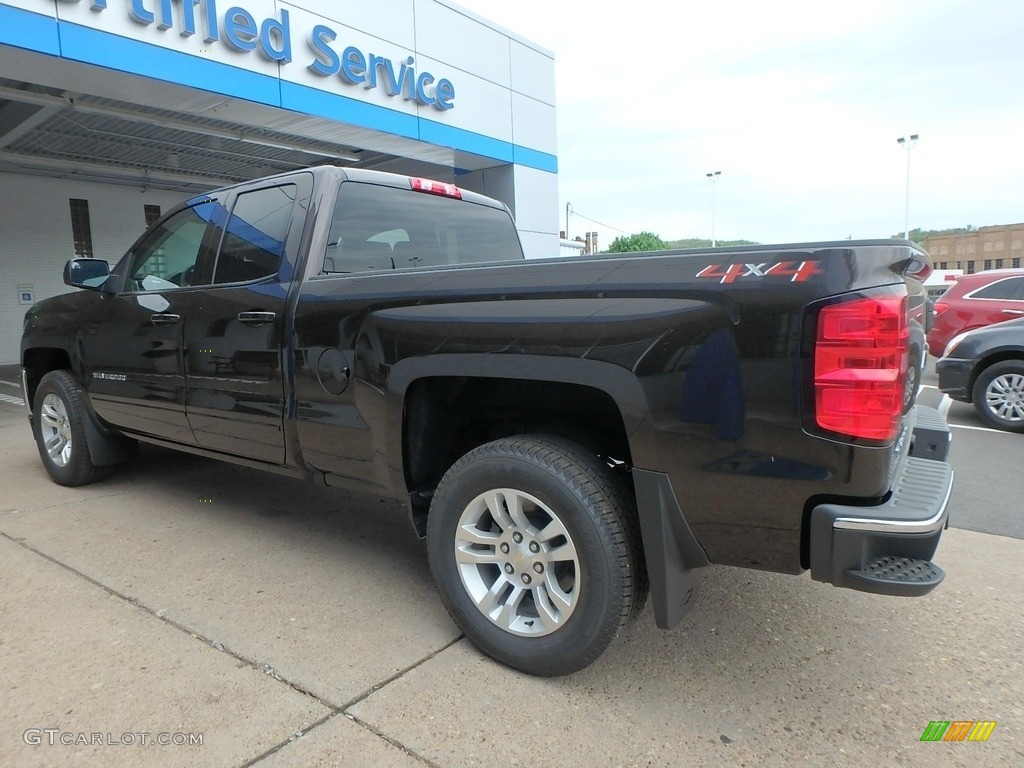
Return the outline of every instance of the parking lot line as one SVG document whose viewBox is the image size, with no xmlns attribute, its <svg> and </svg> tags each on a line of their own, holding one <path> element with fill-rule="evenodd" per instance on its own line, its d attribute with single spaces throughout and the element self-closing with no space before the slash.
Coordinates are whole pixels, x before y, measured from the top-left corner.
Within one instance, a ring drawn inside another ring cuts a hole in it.
<svg viewBox="0 0 1024 768">
<path fill-rule="evenodd" d="M 965 429 L 969 430 L 993 433 L 995 434 L 1008 435 L 1017 434 L 1008 431 L 989 428 L 970 425 L 966 425 L 951 423 L 948 425 L 952 428 Z"/>
<path fill-rule="evenodd" d="M 942 416 L 948 420 L 948 413 L 952 403 L 952 399 L 947 394 L 943 394 L 942 398 L 937 409 Z"/>
</svg>

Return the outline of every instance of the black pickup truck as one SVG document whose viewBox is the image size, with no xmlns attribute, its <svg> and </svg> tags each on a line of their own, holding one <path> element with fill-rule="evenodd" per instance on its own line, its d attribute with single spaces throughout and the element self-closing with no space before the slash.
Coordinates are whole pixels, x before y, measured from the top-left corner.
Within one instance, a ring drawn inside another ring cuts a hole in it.
<svg viewBox="0 0 1024 768">
<path fill-rule="evenodd" d="M 570 673 L 592 662 L 652 595 L 656 624 L 673 627 L 695 602 L 699 568 L 714 563 L 801 574 L 842 587 L 893 595 L 921 595 L 940 583 L 944 573 L 930 562 L 946 520 L 952 473 L 946 459 L 949 431 L 938 412 L 918 406 L 911 349 L 922 334 L 913 315 L 929 257 L 909 242 L 885 240 L 525 260 L 514 224 L 503 204 L 445 183 L 367 171 L 321 167 L 242 184 L 188 200 L 154 223 L 112 269 L 104 260 L 74 259 L 65 267 L 66 284 L 87 289 L 40 302 L 27 313 L 22 346 L 23 385 L 41 461 L 55 482 L 73 486 L 95 481 L 132 456 L 139 440 L 344 488 L 408 501 L 411 523 L 422 537 L 441 596 L 457 624 L 487 655 L 541 676 Z"/>
</svg>

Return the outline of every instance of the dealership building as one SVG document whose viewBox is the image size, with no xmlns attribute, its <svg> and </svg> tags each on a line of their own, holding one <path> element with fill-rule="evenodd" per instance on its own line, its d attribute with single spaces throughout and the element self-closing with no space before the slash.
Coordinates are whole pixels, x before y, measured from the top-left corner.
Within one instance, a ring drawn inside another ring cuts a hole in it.
<svg viewBox="0 0 1024 768">
<path fill-rule="evenodd" d="M 528 257 L 557 256 L 559 249 L 553 54 L 446 0 L 391 0 L 375 3 L 340 0 L 197 0 L 0 0 L 0 364 L 17 363 L 23 314 L 36 301 L 68 291 L 61 278 L 64 261 L 78 255 L 116 261 L 152 220 L 187 196 L 219 186 L 312 165 L 333 164 L 430 177 L 503 200 L 513 212 Z"/>
</svg>

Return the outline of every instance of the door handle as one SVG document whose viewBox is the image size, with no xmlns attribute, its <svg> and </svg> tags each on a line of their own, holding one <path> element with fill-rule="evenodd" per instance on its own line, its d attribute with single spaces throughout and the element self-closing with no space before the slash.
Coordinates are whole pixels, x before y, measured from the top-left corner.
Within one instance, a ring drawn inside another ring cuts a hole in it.
<svg viewBox="0 0 1024 768">
<path fill-rule="evenodd" d="M 238 314 L 237 319 L 246 324 L 251 324 L 256 325 L 271 322 L 276 319 L 276 313 L 264 311 L 246 311 Z"/>
<path fill-rule="evenodd" d="M 175 324 L 179 321 L 180 317 L 178 314 L 172 314 L 159 313 L 151 315 L 151 322 L 156 325 L 169 324 Z"/>
<path fill-rule="evenodd" d="M 1000 311 L 1005 314 L 1018 315 L 1024 315 L 1024 310 L 1008 309 L 1004 309 Z"/>
</svg>

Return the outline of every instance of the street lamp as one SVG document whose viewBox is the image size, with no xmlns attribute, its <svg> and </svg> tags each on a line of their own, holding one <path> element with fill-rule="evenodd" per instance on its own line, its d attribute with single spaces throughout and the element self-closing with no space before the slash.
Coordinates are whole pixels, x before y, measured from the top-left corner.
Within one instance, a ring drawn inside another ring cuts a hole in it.
<svg viewBox="0 0 1024 768">
<path fill-rule="evenodd" d="M 715 224 L 715 184 L 721 175 L 721 171 L 715 171 L 705 174 L 711 183 L 712 193 L 712 248 L 716 247 Z"/>
<path fill-rule="evenodd" d="M 905 239 L 909 239 L 909 205 L 910 183 L 910 152 L 916 145 L 919 139 L 919 134 L 912 134 L 908 137 L 898 137 L 897 144 L 907 151 L 906 189 L 905 204 Z"/>
</svg>

